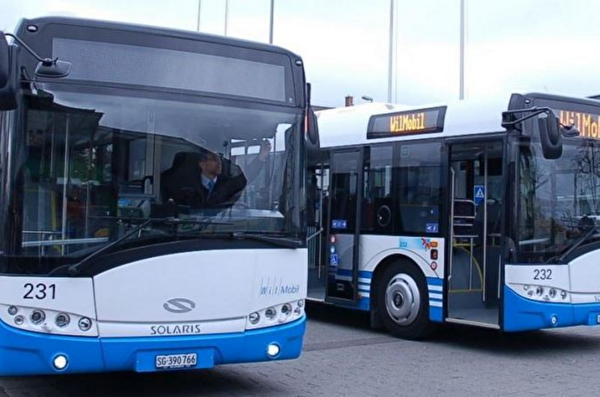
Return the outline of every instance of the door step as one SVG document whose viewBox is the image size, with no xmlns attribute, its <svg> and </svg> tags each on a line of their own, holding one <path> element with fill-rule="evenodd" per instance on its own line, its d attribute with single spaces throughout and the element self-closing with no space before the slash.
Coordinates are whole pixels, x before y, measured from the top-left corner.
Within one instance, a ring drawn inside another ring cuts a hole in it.
<svg viewBox="0 0 600 397">
<path fill-rule="evenodd" d="M 496 324 L 492 324 L 474 321 L 455 318 L 446 318 L 445 321 L 449 323 L 452 323 L 466 325 L 476 326 L 484 328 L 494 329 L 499 330 L 500 326 Z"/>
</svg>

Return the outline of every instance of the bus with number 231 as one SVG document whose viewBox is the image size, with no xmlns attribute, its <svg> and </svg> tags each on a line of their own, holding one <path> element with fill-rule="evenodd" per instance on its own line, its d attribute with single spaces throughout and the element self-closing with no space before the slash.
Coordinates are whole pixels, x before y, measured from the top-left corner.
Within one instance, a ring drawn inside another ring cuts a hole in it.
<svg viewBox="0 0 600 397">
<path fill-rule="evenodd" d="M 307 133 L 307 122 L 311 120 L 303 62 L 299 56 L 278 47 L 191 32 L 69 18 L 22 19 L 14 34 L 0 34 L 0 299 L 0 375 L 46 374 L 134 370 L 140 372 L 209 368 L 221 364 L 297 358 L 300 354 L 305 327 L 304 299 L 306 294 L 307 262 L 304 185 L 306 147 L 315 141 L 315 132 Z M 226 200 L 201 201 L 203 176 L 200 165 L 209 158 L 217 167 L 216 185 L 225 184 Z"/>
</svg>

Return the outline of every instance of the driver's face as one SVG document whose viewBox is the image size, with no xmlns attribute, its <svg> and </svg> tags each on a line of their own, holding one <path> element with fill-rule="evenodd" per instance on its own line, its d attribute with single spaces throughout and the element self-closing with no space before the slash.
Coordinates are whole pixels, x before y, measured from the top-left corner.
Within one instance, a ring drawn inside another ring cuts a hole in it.
<svg viewBox="0 0 600 397">
<path fill-rule="evenodd" d="M 204 173 L 213 176 L 220 175 L 222 171 L 222 164 L 220 156 L 213 153 L 207 155 L 205 159 L 199 163 L 201 168 Z"/>
</svg>

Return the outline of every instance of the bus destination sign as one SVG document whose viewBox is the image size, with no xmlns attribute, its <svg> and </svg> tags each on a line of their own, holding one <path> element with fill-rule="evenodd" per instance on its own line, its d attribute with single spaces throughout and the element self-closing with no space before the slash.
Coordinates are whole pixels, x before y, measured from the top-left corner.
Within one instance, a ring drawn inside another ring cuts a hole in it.
<svg viewBox="0 0 600 397">
<path fill-rule="evenodd" d="M 431 108 L 405 111 L 379 115 L 375 115 L 370 118 L 367 133 L 367 139 L 374 139 L 417 134 L 441 132 L 443 131 L 446 110 L 446 106 Z"/>
<path fill-rule="evenodd" d="M 560 109 L 559 114 L 560 123 L 564 125 L 574 125 L 580 132 L 580 137 L 589 138 L 600 139 L 600 114 L 595 114 L 580 112 L 561 110 Z"/>
</svg>

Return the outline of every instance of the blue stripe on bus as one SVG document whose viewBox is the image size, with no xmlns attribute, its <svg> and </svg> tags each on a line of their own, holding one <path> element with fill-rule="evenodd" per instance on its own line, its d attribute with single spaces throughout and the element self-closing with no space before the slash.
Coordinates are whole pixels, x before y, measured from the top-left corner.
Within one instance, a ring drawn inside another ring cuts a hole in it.
<svg viewBox="0 0 600 397">
<path fill-rule="evenodd" d="M 443 316 L 443 312 L 442 307 L 436 307 L 430 306 L 430 320 L 434 322 L 442 322 Z"/>
<path fill-rule="evenodd" d="M 431 321 L 436 322 L 443 322 L 443 278 L 427 277 L 428 289 L 428 296 L 430 304 L 429 317 Z M 436 294 L 440 295 L 440 298 L 434 297 L 429 297 L 429 294 Z M 435 304 L 439 306 L 433 306 L 432 304 Z M 436 289 L 432 289 L 433 286 Z"/>
<path fill-rule="evenodd" d="M 444 280 L 440 278 L 428 277 L 427 280 L 428 285 L 441 286 L 443 286 L 443 282 Z"/>
</svg>

